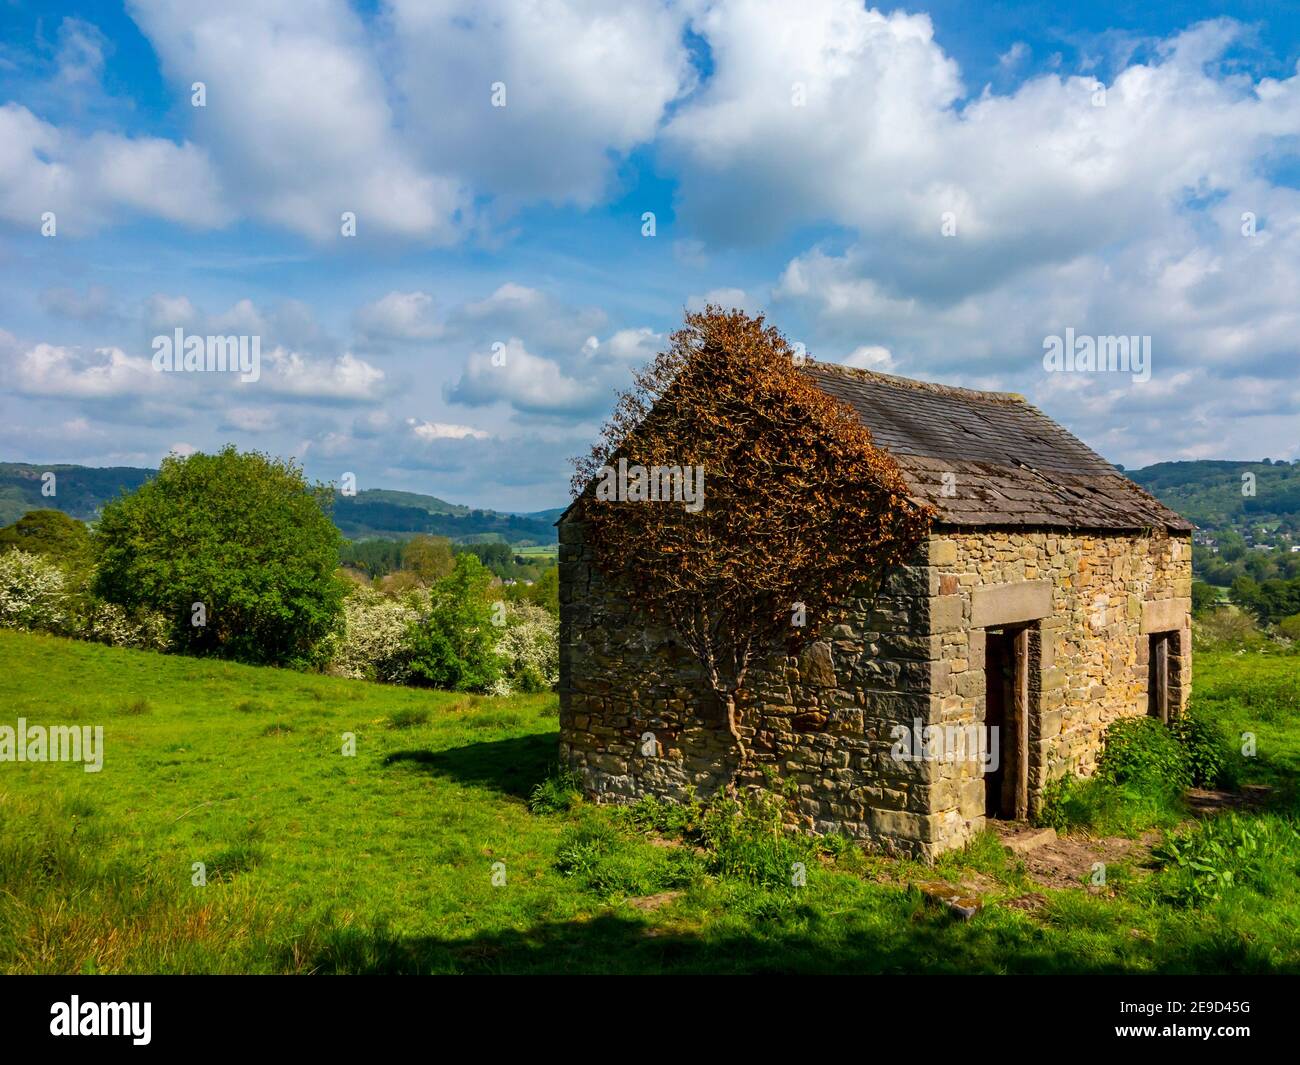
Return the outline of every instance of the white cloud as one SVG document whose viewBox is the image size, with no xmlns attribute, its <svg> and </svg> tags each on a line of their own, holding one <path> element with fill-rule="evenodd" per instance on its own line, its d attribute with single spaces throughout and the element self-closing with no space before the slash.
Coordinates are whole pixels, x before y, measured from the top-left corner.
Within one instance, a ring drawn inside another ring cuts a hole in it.
<svg viewBox="0 0 1300 1065">
<path fill-rule="evenodd" d="M 865 345 L 857 348 L 841 360 L 844 365 L 857 368 L 888 372 L 894 367 L 894 361 L 890 349 L 877 345 Z"/>
<path fill-rule="evenodd" d="M 325 362 L 278 346 L 262 355 L 262 382 L 274 393 L 292 396 L 302 399 L 361 403 L 375 401 L 383 395 L 384 372 L 366 361 L 346 352 L 331 362 Z"/>
<path fill-rule="evenodd" d="M 225 422 L 242 432 L 257 433 L 266 432 L 276 427 L 279 420 L 275 411 L 269 408 L 243 407 L 234 407 L 227 410 L 224 415 Z"/>
<path fill-rule="evenodd" d="M 413 436 L 424 442 L 439 440 L 487 439 L 491 436 L 488 432 L 464 425 L 451 423 L 420 421 L 414 418 L 408 418 L 407 423 Z"/>
<path fill-rule="evenodd" d="M 340 239 L 340 214 L 355 211 L 358 233 L 394 234 L 445 243 L 457 239 L 470 196 L 457 179 L 424 169 L 398 137 L 385 82 L 365 25 L 343 0 L 233 0 L 199 11 L 183 0 L 134 0 L 130 12 L 160 56 L 166 77 L 187 102 L 193 81 L 205 81 L 208 104 L 193 115 L 196 136 L 202 136 L 244 212 L 323 242 Z"/>
<path fill-rule="evenodd" d="M 1007 51 L 998 57 L 999 66 L 1005 69 L 1012 69 L 1019 65 L 1030 53 L 1029 46 L 1023 41 L 1016 41 Z"/>
<path fill-rule="evenodd" d="M 746 244 L 803 224 L 833 222 L 861 234 L 860 269 L 891 289 L 946 300 L 991 286 L 1045 262 L 1063 262 L 1166 227 L 1192 194 L 1253 193 L 1261 160 L 1286 137 L 1300 135 L 1300 75 L 1284 80 L 1217 77 L 1206 68 L 1240 37 L 1240 25 L 1224 20 L 1200 24 L 1162 44 L 1154 62 L 1125 67 L 1107 88 L 1104 106 L 1094 106 L 1094 77 L 1043 75 L 1024 82 L 1008 95 L 984 94 L 966 104 L 957 66 L 935 40 L 928 16 L 872 11 L 851 0 L 809 0 L 795 8 L 775 0 L 722 1 L 707 6 L 694 25 L 708 39 L 716 70 L 699 94 L 677 109 L 663 136 L 670 156 L 681 168 L 681 217 L 720 240 Z M 806 103 L 796 107 L 789 88 L 797 82 L 806 88 Z M 957 236 L 943 235 L 944 212 L 952 214 Z"/>
<path fill-rule="evenodd" d="M 664 336 L 647 327 L 617 330 L 606 342 L 603 348 L 609 355 L 620 362 L 637 365 L 649 363 L 664 346 Z"/>
<path fill-rule="evenodd" d="M 128 9 L 159 55 L 173 90 L 188 101 L 193 81 L 205 81 L 208 105 L 191 113 L 193 135 L 208 149 L 240 211 L 325 243 L 339 238 L 340 212 L 356 211 L 359 237 L 371 232 L 439 243 L 453 243 L 478 223 L 474 196 L 494 196 L 511 205 L 542 201 L 592 206 L 608 194 L 617 158 L 654 139 L 669 103 L 690 87 L 694 74 L 681 36 L 685 15 L 678 7 L 644 0 L 612 7 L 590 0 L 556 0 L 524 5 L 501 0 L 452 0 L 434 5 L 395 0 L 376 18 L 365 20 L 343 0 L 232 0 L 198 12 L 186 0 L 133 0 Z M 492 107 L 491 86 L 505 84 L 506 107 Z"/>
<path fill-rule="evenodd" d="M 195 227 L 221 226 L 230 219 L 217 178 L 204 151 L 195 145 L 147 137 L 130 138 L 101 131 L 84 138 L 44 122 L 22 106 L 12 102 L 0 107 L 0 217 L 37 233 L 46 212 L 54 212 L 58 234 L 81 235 L 110 224 L 123 224 L 139 214 Z"/>
<path fill-rule="evenodd" d="M 354 317 L 357 330 L 365 338 L 375 340 L 428 340 L 437 336 L 441 330 L 433 316 L 434 300 L 429 294 L 418 291 L 406 292 L 392 291 L 377 300 L 358 309 Z"/>
<path fill-rule="evenodd" d="M 478 189 L 519 201 L 543 200 L 589 206 L 603 199 L 611 182 L 615 158 L 654 138 L 668 104 L 692 85 L 694 76 L 682 38 L 684 16 L 681 8 L 648 0 L 630 0 L 614 5 L 595 0 L 550 0 L 526 5 L 508 0 L 454 0 L 432 5 L 420 0 L 393 0 L 391 7 L 396 82 L 411 106 L 403 116 L 431 165 L 460 174 Z M 493 107 L 490 93 L 495 82 L 505 85 L 506 107 Z"/>
<path fill-rule="evenodd" d="M 13 371 L 13 384 L 16 391 L 27 395 L 82 399 L 102 399 L 142 393 L 156 386 L 156 378 L 148 359 L 130 357 L 117 347 L 99 348 L 89 351 L 78 348 L 39 343 L 21 354 Z"/>
<path fill-rule="evenodd" d="M 461 379 L 447 391 L 449 401 L 472 406 L 485 406 L 504 402 L 521 412 L 535 414 L 575 413 L 590 411 L 600 392 L 594 384 L 569 377 L 554 360 L 531 354 L 519 338 L 512 337 L 495 351 L 471 353 Z"/>
</svg>

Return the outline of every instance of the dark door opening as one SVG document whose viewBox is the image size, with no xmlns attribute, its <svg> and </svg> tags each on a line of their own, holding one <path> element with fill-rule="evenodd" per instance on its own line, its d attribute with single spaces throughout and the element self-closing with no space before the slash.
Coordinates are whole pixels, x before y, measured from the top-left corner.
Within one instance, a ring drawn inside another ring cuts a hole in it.
<svg viewBox="0 0 1300 1065">
<path fill-rule="evenodd" d="M 1174 637 L 1174 633 L 1164 632 L 1149 634 L 1148 661 L 1148 714 L 1166 723 L 1169 719 L 1169 667 L 1170 645 Z"/>
<path fill-rule="evenodd" d="M 987 631 L 985 649 L 985 722 L 989 752 L 998 751 L 997 764 L 985 774 L 985 817 L 1004 819 L 1022 819 L 1027 816 L 1028 796 L 1028 628 Z"/>
</svg>

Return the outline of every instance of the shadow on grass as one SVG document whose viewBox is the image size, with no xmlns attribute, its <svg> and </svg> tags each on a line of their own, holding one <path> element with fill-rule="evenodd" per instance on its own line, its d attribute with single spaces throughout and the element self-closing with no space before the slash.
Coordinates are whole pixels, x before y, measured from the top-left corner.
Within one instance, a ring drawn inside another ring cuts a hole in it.
<svg viewBox="0 0 1300 1065">
<path fill-rule="evenodd" d="M 558 733 L 545 733 L 473 744 L 441 751 L 411 749 L 392 752 L 383 759 L 384 766 L 407 764 L 466 785 L 484 788 L 514 798 L 527 799 L 537 785 L 547 776 L 557 757 Z"/>
<path fill-rule="evenodd" d="M 511 929 L 460 939 L 397 936 L 354 928 L 330 929 L 300 961 L 312 972 L 335 974 L 543 974 L 566 973 L 603 974 L 912 974 L 916 973 L 1113 974 L 1146 972 L 1183 973 L 1257 973 L 1296 972 L 1295 962 L 1283 963 L 1245 942 L 1187 942 L 1173 945 L 1160 960 L 1118 957 L 1101 959 L 1070 951 L 1032 928 L 1009 929 L 1005 924 L 975 922 L 958 927 L 944 917 L 918 916 L 856 929 L 854 936 L 817 935 L 817 920 L 800 930 L 754 928 L 748 934 L 703 937 L 687 931 L 658 929 L 631 917 L 610 913 L 582 921 L 543 923 L 522 931 Z"/>
</svg>

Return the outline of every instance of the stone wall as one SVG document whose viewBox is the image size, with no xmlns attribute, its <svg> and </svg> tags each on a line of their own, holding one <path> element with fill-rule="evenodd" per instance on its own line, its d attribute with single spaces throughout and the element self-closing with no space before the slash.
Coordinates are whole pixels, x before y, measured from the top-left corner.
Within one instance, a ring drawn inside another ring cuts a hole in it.
<svg viewBox="0 0 1300 1065">
<path fill-rule="evenodd" d="M 977 763 L 896 758 L 897 726 L 975 724 L 984 719 L 983 630 L 971 627 L 1002 610 L 1047 610 L 1031 638 L 1031 796 L 1036 800 L 1045 781 L 1069 769 L 1090 771 L 1104 726 L 1120 714 L 1146 712 L 1146 624 L 1182 621 L 1181 653 L 1170 659 L 1171 691 L 1184 701 L 1191 681 L 1184 602 L 1190 594 L 1190 547 L 1187 539 L 984 531 L 936 534 L 870 598 L 852 598 L 847 618 L 795 658 L 776 650 L 755 664 L 738 704 L 753 768 L 741 784 L 762 782 L 764 766 L 798 787 L 792 815 L 802 828 L 872 840 L 883 851 L 927 858 L 962 843 L 983 825 L 983 780 Z M 668 629 L 649 627 L 630 602 L 613 593 L 593 564 L 581 517 L 571 516 L 560 525 L 561 757 L 582 776 L 586 790 L 600 801 L 629 801 L 652 794 L 681 800 L 691 793 L 710 797 L 725 779 L 734 754 L 721 712 L 703 684 L 697 662 Z M 1153 612 L 1146 602 L 1169 601 Z"/>
<path fill-rule="evenodd" d="M 985 706 L 984 651 L 988 610 L 1029 587 L 1049 590 L 1048 614 L 1030 624 L 1029 811 L 1036 811 L 1045 784 L 1069 772 L 1088 776 L 1095 767 L 1105 729 L 1115 718 L 1147 713 L 1149 633 L 1170 630 L 1177 632 L 1169 661 L 1170 699 L 1175 714 L 1185 707 L 1191 684 L 1190 616 L 1191 552 L 1189 536 L 984 531 L 940 534 L 931 539 L 930 559 L 939 597 L 954 622 L 939 636 L 947 673 L 935 688 L 944 725 L 983 722 Z M 945 847 L 957 846 L 984 825 L 982 772 L 972 762 L 940 763 L 933 811 L 942 818 L 938 833 Z"/>
</svg>

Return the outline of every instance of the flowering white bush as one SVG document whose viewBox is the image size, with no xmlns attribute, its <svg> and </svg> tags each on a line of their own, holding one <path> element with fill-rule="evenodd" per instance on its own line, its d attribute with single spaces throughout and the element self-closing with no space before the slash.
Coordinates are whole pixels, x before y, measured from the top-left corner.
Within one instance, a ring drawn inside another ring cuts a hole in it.
<svg viewBox="0 0 1300 1065">
<path fill-rule="evenodd" d="M 345 600 L 344 631 L 335 638 L 328 669 L 334 675 L 402 684 L 410 675 L 404 639 L 409 624 L 419 618 L 421 612 L 418 593 L 398 599 L 391 598 L 367 586 L 356 586 Z"/>
<path fill-rule="evenodd" d="M 504 624 L 496 651 L 505 660 L 504 683 L 499 681 L 490 690 L 490 694 L 505 695 L 514 690 L 529 692 L 548 690 L 559 682 L 558 619 L 547 610 L 527 601 L 504 603 Z"/>
<path fill-rule="evenodd" d="M 67 597 L 63 573 L 57 566 L 44 560 L 40 556 L 19 550 L 11 550 L 0 554 L 0 626 L 17 628 L 58 630 L 67 621 Z"/>
<path fill-rule="evenodd" d="M 170 647 L 168 619 L 160 612 L 144 610 L 133 615 L 117 604 L 95 598 L 87 607 L 76 634 L 79 638 L 108 644 L 112 646 L 164 651 Z"/>
</svg>

